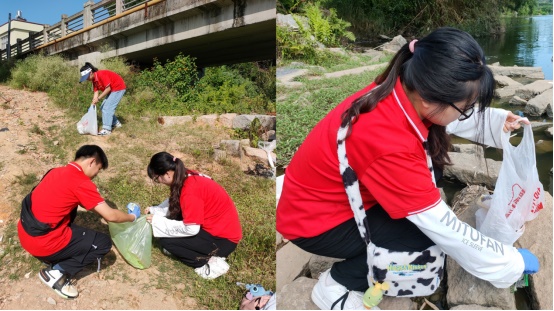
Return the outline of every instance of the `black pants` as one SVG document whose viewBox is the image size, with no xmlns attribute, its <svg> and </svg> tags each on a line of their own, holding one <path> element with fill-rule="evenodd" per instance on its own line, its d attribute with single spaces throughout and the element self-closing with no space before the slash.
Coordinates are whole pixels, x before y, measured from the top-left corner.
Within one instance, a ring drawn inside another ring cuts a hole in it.
<svg viewBox="0 0 554 311">
<path fill-rule="evenodd" d="M 86 266 L 100 259 L 109 252 L 112 246 L 111 238 L 106 234 L 72 224 L 71 223 L 72 236 L 70 241 L 66 247 L 50 256 L 36 257 L 38 259 L 42 261 L 53 265 L 57 264 L 67 273 L 72 277 L 73 277 Z"/>
<path fill-rule="evenodd" d="M 207 263 L 210 257 L 215 256 L 227 258 L 236 248 L 237 244 L 232 242 L 228 239 L 216 237 L 201 228 L 197 235 L 189 237 L 173 238 L 159 238 L 159 244 L 185 264 L 191 267 L 196 268 L 201 267 Z"/>
<path fill-rule="evenodd" d="M 331 269 L 332 278 L 348 289 L 364 292 L 368 287 L 367 275 L 368 273 L 366 244 L 362 239 L 354 218 L 352 218 L 336 227 L 315 237 L 309 238 L 299 238 L 290 241 L 304 250 L 318 255 L 346 259 L 343 261 L 334 263 Z M 412 223 L 406 219 L 392 219 L 379 204 L 366 211 L 370 229 L 371 241 L 378 246 L 397 251 L 421 251 L 435 244 L 426 236 Z"/>
</svg>

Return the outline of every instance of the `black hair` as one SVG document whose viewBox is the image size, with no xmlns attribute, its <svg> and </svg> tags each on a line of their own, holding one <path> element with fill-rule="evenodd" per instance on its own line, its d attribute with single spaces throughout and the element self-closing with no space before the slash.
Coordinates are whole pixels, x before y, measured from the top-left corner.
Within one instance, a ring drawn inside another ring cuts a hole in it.
<svg viewBox="0 0 554 311">
<path fill-rule="evenodd" d="M 96 72 L 99 70 L 90 63 L 89 62 L 85 62 L 85 65 L 81 67 L 80 71 L 81 71 L 85 70 L 89 68 L 93 71 L 91 72 Z"/>
<path fill-rule="evenodd" d="M 415 43 L 413 54 L 409 48 L 409 43 L 405 44 L 395 55 L 384 72 L 375 78 L 374 82 L 379 86 L 355 100 L 350 108 L 343 113 L 341 126 L 349 126 L 347 138 L 360 114 L 369 112 L 375 108 L 377 104 L 391 93 L 399 77 L 409 91 L 415 91 L 425 100 L 439 105 L 435 113 L 444 110 L 452 103 L 464 101 L 469 105 L 476 99 L 479 105 L 479 112 L 483 112 L 491 103 L 494 93 L 495 84 L 492 72 L 486 65 L 483 50 L 470 34 L 454 28 L 444 27 L 436 30 Z M 447 153 L 450 147 L 450 138 L 446 132 L 445 126 L 434 124 L 430 126 L 428 141 L 430 154 L 434 165 L 440 169 L 451 164 Z M 479 123 L 484 126 L 483 118 L 485 114 L 481 113 Z M 476 140 L 482 140 L 483 126 Z"/>
<path fill-rule="evenodd" d="M 82 159 L 83 159 L 94 157 L 97 162 L 101 163 L 102 167 L 102 169 L 107 169 L 108 167 L 108 160 L 106 155 L 102 148 L 96 145 L 82 145 L 77 151 L 75 155 L 75 160 Z"/>
<path fill-rule="evenodd" d="M 169 213 L 167 218 L 177 220 L 182 220 L 181 206 L 180 201 L 181 189 L 188 176 L 192 171 L 188 170 L 180 159 L 175 157 L 167 152 L 160 152 L 153 155 L 147 168 L 147 175 L 152 179 L 165 174 L 170 170 L 174 171 L 173 180 L 170 186 L 169 209 Z"/>
</svg>

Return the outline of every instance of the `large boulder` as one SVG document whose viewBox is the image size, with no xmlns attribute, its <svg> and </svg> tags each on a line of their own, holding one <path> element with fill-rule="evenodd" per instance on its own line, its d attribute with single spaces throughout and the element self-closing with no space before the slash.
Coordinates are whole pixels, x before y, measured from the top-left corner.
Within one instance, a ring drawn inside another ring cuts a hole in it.
<svg viewBox="0 0 554 311">
<path fill-rule="evenodd" d="M 529 100 L 525 108 L 525 112 L 531 116 L 540 116 L 544 114 L 551 118 L 552 116 L 553 89 L 552 88 L 545 91 L 539 95 Z"/>
<path fill-rule="evenodd" d="M 403 37 L 399 35 L 395 37 L 389 42 L 384 44 L 381 49 L 384 51 L 386 51 L 394 54 L 398 52 L 398 50 L 407 43 L 407 40 Z"/>
<path fill-rule="evenodd" d="M 494 188 L 502 162 L 489 159 L 485 159 L 481 156 L 478 156 L 474 154 L 470 154 L 453 152 L 449 152 L 448 154 L 453 164 L 452 166 L 446 166 L 444 170 L 444 176 L 456 179 L 461 182 L 467 184 L 476 184 L 485 185 L 490 188 Z"/>
<path fill-rule="evenodd" d="M 516 95 L 525 100 L 528 100 L 552 88 L 553 86 L 552 81 L 548 80 L 538 80 L 528 84 L 522 86 L 516 90 Z"/>
</svg>

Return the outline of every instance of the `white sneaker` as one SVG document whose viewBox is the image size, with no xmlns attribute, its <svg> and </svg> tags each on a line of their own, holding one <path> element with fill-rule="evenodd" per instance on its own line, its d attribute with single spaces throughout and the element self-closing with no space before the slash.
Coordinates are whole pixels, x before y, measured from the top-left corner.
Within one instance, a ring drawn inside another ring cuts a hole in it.
<svg viewBox="0 0 554 311">
<path fill-rule="evenodd" d="M 96 135 L 101 136 L 107 136 L 111 134 L 111 131 L 109 130 L 103 129 Z"/>
<path fill-rule="evenodd" d="M 71 282 L 71 281 L 67 274 L 62 273 L 60 270 L 46 268 L 40 270 L 38 275 L 41 281 L 48 286 L 54 289 L 55 292 L 63 298 L 68 299 L 76 298 L 78 296 L 78 292 Z"/>
<path fill-rule="evenodd" d="M 356 291 L 350 291 L 345 287 L 335 282 L 330 275 L 330 270 L 327 270 L 320 275 L 318 281 L 312 290 L 311 299 L 321 310 L 364 310 L 363 299 L 363 293 Z M 327 285 L 327 278 L 331 279 L 329 283 L 335 283 L 331 285 Z"/>
<path fill-rule="evenodd" d="M 225 260 L 225 258 L 221 257 L 212 256 L 209 260 L 204 266 L 194 269 L 197 274 L 206 279 L 214 279 L 226 273 L 229 269 L 229 264 Z"/>
<path fill-rule="evenodd" d="M 121 128 L 122 126 L 121 122 L 119 120 L 114 124 L 112 126 L 112 130 L 116 128 Z"/>
</svg>

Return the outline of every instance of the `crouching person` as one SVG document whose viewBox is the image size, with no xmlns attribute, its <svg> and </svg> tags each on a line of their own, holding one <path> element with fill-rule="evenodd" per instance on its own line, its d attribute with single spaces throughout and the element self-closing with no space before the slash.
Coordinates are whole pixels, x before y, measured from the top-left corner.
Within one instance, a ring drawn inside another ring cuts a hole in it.
<svg viewBox="0 0 554 311">
<path fill-rule="evenodd" d="M 137 217 L 109 207 L 98 191 L 96 185 L 91 181 L 100 171 L 108 167 L 108 160 L 104 152 L 98 145 L 83 145 L 76 153 L 74 161 L 62 167 L 51 169 L 23 201 L 22 206 L 21 218 L 18 224 L 18 234 L 22 247 L 33 256 L 50 265 L 39 272 L 39 277 L 42 282 L 53 289 L 60 296 L 68 299 L 78 297 L 78 292 L 72 284 L 71 279 L 86 266 L 92 263 L 100 263 L 101 258 L 110 251 L 112 245 L 110 237 L 103 233 L 75 225 L 73 222 L 77 214 L 77 206 L 82 206 L 88 211 L 95 211 L 107 221 L 112 222 L 133 222 Z"/>
<path fill-rule="evenodd" d="M 242 231 L 237 210 L 232 200 L 223 188 L 209 177 L 188 169 L 181 160 L 166 152 L 159 152 L 152 157 L 147 169 L 148 176 L 155 182 L 163 184 L 170 187 L 170 198 L 159 206 L 149 207 L 144 211 L 151 214 L 146 217 L 152 225 L 154 237 L 158 238 L 163 252 L 167 255 L 173 255 L 188 266 L 195 268 L 195 272 L 205 279 L 214 279 L 226 273 L 230 267 L 225 260 L 236 248 L 242 237 Z"/>
</svg>

